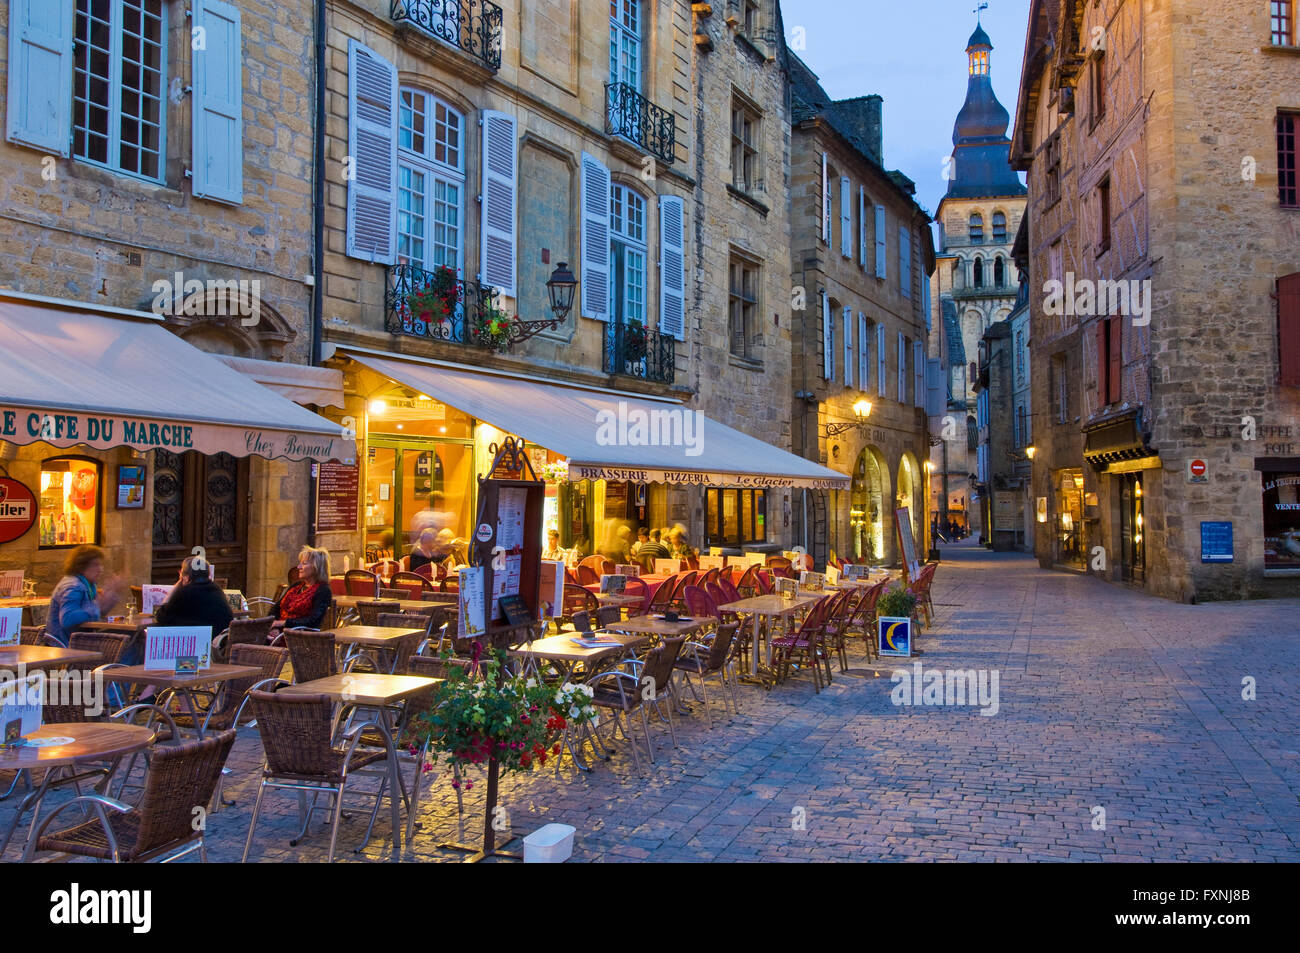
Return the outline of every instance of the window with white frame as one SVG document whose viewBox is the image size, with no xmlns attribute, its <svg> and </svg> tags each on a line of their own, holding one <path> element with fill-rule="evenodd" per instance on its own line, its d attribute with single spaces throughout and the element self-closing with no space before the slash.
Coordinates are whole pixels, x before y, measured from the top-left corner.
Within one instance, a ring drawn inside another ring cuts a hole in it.
<svg viewBox="0 0 1300 953">
<path fill-rule="evenodd" d="M 640 0 L 610 0 L 610 50 L 609 79 L 611 83 L 623 83 L 641 92 L 641 24 L 642 14 Z"/>
<path fill-rule="evenodd" d="M 161 182 L 164 172 L 164 92 L 166 85 L 166 8 L 163 0 L 76 0 L 74 20 L 73 65 L 73 157 L 129 174 Z"/>
<path fill-rule="evenodd" d="M 436 96 L 415 89 L 401 89 L 399 96 L 397 200 L 397 254 L 399 261 L 428 269 L 446 266 L 460 272 L 463 267 L 464 254 L 463 202 L 464 196 L 464 120 L 460 113 Z"/>
<path fill-rule="evenodd" d="M 646 317 L 646 268 L 647 256 L 646 233 L 646 202 L 641 195 L 627 186 L 613 184 L 610 191 L 610 248 L 609 281 L 611 317 L 619 323 L 636 322 L 644 324 Z"/>
</svg>

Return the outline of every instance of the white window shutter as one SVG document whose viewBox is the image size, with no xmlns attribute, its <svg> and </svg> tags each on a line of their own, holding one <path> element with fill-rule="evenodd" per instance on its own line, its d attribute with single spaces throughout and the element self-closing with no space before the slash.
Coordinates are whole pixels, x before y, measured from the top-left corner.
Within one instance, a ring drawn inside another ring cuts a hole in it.
<svg viewBox="0 0 1300 953">
<path fill-rule="evenodd" d="M 349 155 L 352 175 L 348 190 L 346 252 L 349 256 L 390 265 L 396 261 L 396 183 L 398 78 L 395 67 L 363 44 L 349 39 L 348 56 Z"/>
<path fill-rule="evenodd" d="M 829 297 L 823 290 L 821 294 L 823 334 L 823 378 L 831 381 L 834 377 L 834 358 L 833 327 Z"/>
<path fill-rule="evenodd" d="M 905 224 L 899 227 L 899 251 L 900 285 L 901 294 L 905 297 L 910 298 L 912 293 L 911 282 L 911 236 L 909 227 Z"/>
<path fill-rule="evenodd" d="M 843 345 L 843 382 L 846 387 L 851 387 L 853 383 L 853 310 L 845 307 L 842 317 L 843 324 L 842 329 Z"/>
<path fill-rule="evenodd" d="M 829 244 L 831 240 L 831 197 L 827 155 L 824 151 L 821 155 L 822 233 L 822 241 Z"/>
<path fill-rule="evenodd" d="M 13 0 L 9 3 L 7 83 L 7 138 L 11 141 L 65 157 L 70 154 L 72 107 L 73 0 Z"/>
<path fill-rule="evenodd" d="M 913 342 L 914 406 L 919 407 L 924 407 L 926 402 L 926 360 L 923 343 L 919 340 Z"/>
<path fill-rule="evenodd" d="M 905 404 L 907 400 L 907 345 L 906 336 L 900 331 L 897 338 L 897 355 L 898 359 L 897 366 L 897 397 L 898 401 Z"/>
<path fill-rule="evenodd" d="M 920 275 L 922 292 L 922 309 L 924 316 L 927 333 L 932 332 L 932 322 L 931 313 L 932 307 L 930 281 L 930 276 L 926 275 L 922 272 Z M 919 250 L 918 248 L 918 270 L 920 269 Z"/>
<path fill-rule="evenodd" d="M 660 261 L 660 301 L 658 327 L 659 333 L 670 335 L 679 341 L 684 340 L 685 246 L 685 203 L 681 197 L 664 195 L 659 197 Z"/>
<path fill-rule="evenodd" d="M 887 276 L 886 227 L 886 211 L 883 205 L 875 205 L 875 276 L 884 280 Z"/>
<path fill-rule="evenodd" d="M 482 198 L 480 275 L 482 284 L 496 288 L 503 297 L 516 297 L 517 225 L 517 195 L 518 191 L 516 118 L 508 114 L 485 109 L 482 114 Z"/>
<path fill-rule="evenodd" d="M 886 330 L 883 324 L 878 324 L 876 328 L 877 332 L 877 392 L 880 397 L 887 397 L 887 363 Z"/>
<path fill-rule="evenodd" d="M 582 152 L 582 223 L 581 312 L 584 317 L 607 321 L 609 313 L 610 200 L 611 182 L 609 169 L 594 156 Z"/>
<path fill-rule="evenodd" d="M 859 254 L 861 266 L 865 269 L 868 263 L 867 220 L 867 201 L 864 187 L 859 187 Z"/>
<path fill-rule="evenodd" d="M 241 16 L 238 9 L 219 0 L 196 0 L 194 21 L 205 33 L 205 48 L 192 51 L 192 127 L 193 149 L 192 190 L 195 197 L 239 205 L 243 200 L 242 73 Z"/>
<path fill-rule="evenodd" d="M 851 182 L 848 177 L 841 177 L 840 182 L 841 251 L 842 256 L 852 260 L 853 254 L 852 211 L 852 197 Z"/>
<path fill-rule="evenodd" d="M 867 388 L 869 379 L 869 347 L 866 318 L 864 314 L 859 311 L 858 318 L 858 388 L 865 392 Z"/>
<path fill-rule="evenodd" d="M 926 361 L 926 416 L 937 417 L 944 413 L 944 377 L 941 361 L 937 358 L 931 358 Z"/>
</svg>

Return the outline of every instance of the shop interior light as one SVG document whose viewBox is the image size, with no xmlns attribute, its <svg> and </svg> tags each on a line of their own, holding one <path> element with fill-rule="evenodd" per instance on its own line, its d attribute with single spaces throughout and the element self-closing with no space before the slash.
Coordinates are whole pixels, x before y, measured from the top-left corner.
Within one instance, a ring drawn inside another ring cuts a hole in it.
<svg viewBox="0 0 1300 953">
<path fill-rule="evenodd" d="M 381 399 L 371 400 L 368 407 L 370 415 L 381 416 L 387 412 L 388 408 L 387 402 Z"/>
</svg>

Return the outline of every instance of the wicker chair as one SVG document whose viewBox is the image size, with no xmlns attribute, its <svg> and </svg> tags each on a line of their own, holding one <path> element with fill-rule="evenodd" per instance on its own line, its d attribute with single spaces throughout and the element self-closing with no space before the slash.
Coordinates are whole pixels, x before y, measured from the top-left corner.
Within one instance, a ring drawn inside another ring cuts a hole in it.
<svg viewBox="0 0 1300 953">
<path fill-rule="evenodd" d="M 794 655 L 799 655 L 810 666 L 814 679 L 815 691 L 819 694 L 821 687 L 821 663 L 823 659 L 823 632 L 832 603 L 839 596 L 825 596 L 815 603 L 796 632 L 770 639 L 770 644 L 775 655 L 779 680 L 783 680 L 789 676 Z M 829 660 L 825 658 L 825 668 L 828 685 L 831 678 Z"/>
<path fill-rule="evenodd" d="M 602 606 L 597 609 L 595 615 L 595 623 L 597 628 L 603 629 L 610 625 L 620 622 L 622 613 L 621 608 L 616 606 Z"/>
<path fill-rule="evenodd" d="M 68 649 L 96 652 L 100 657 L 100 664 L 105 665 L 117 664 L 131 639 L 128 634 L 91 631 L 74 631 L 69 635 Z"/>
<path fill-rule="evenodd" d="M 730 622 L 719 627 L 709 643 L 692 642 L 686 643 L 674 664 L 676 670 L 684 673 L 687 678 L 693 675 L 699 678 L 703 695 L 703 703 L 709 728 L 713 728 L 707 686 L 708 676 L 716 676 L 720 679 L 725 712 L 729 711 L 727 703 L 729 690 L 736 714 L 740 712 L 736 698 L 734 674 L 731 670 L 733 661 L 733 643 L 739 630 L 739 622 Z"/>
<path fill-rule="evenodd" d="M 401 588 L 380 588 L 378 594 L 378 598 L 382 600 L 403 600 L 411 598 L 411 594 L 407 589 Z"/>
<path fill-rule="evenodd" d="M 365 570 L 358 570 L 354 569 L 344 573 L 345 588 L 348 595 L 374 598 L 378 596 L 379 584 L 379 578 L 375 573 Z"/>
<path fill-rule="evenodd" d="M 239 727 L 239 722 L 244 721 L 244 709 L 248 692 L 275 682 L 286 683 L 280 678 L 290 657 L 289 649 L 264 645 L 238 644 L 231 648 L 230 664 L 237 665 L 259 666 L 260 673 L 227 681 L 220 706 L 208 713 L 200 712 L 205 731 L 221 731 Z M 172 717 L 176 725 L 182 728 L 194 728 L 193 718 L 188 712 L 172 711 Z M 205 694 L 215 700 L 215 693 L 195 693 L 201 695 Z"/>
<path fill-rule="evenodd" d="M 193 806 L 209 804 L 236 734 L 232 729 L 204 740 L 154 748 L 145 778 L 144 792 L 136 808 L 98 793 L 78 796 L 63 803 L 43 819 L 27 846 L 23 861 L 30 861 L 37 851 L 53 851 L 119 862 L 143 862 L 159 859 L 170 861 L 197 851 L 201 861 L 206 862 L 205 826 L 194 827 Z M 71 805 L 93 812 L 95 816 L 71 827 L 45 833 L 55 818 Z"/>
<path fill-rule="evenodd" d="M 592 705 L 615 712 L 617 717 L 627 716 L 628 728 L 625 733 L 631 743 L 636 767 L 640 770 L 640 761 L 637 743 L 630 730 L 631 713 L 639 710 L 651 764 L 655 761 L 645 708 L 647 703 L 656 704 L 663 695 L 671 693 L 672 678 L 675 662 L 685 640 L 683 636 L 665 639 L 643 659 L 626 660 L 614 668 L 600 673 L 587 683 L 594 689 Z M 667 719 L 674 746 L 676 746 L 675 731 L 672 720 L 672 709 L 669 705 Z"/>
<path fill-rule="evenodd" d="M 360 624 L 368 626 L 374 626 L 379 624 L 377 620 L 380 614 L 387 613 L 396 613 L 401 611 L 400 601 L 392 600 L 375 600 L 373 601 L 359 601 L 356 606 L 360 619 Z"/>
<path fill-rule="evenodd" d="M 326 792 L 333 800 L 331 835 L 327 862 L 333 862 L 344 793 L 359 769 L 375 762 L 392 759 L 392 771 L 396 765 L 396 754 L 386 730 L 376 722 L 355 725 L 345 733 L 346 745 L 339 747 L 332 742 L 334 702 L 326 695 L 291 695 L 252 691 L 249 698 L 265 750 L 265 760 L 242 860 L 247 861 L 267 787 L 313 793 L 311 807 L 299 800 L 303 828 L 289 844 L 294 847 L 306 833 L 319 795 Z M 400 818 L 396 794 L 385 780 L 377 793 L 358 792 L 375 800 L 367 841 L 386 790 L 393 810 L 393 835 L 395 843 L 401 839 Z M 387 741 L 384 749 L 361 747 L 362 734 L 370 729 L 377 731 Z M 405 787 L 396 774 L 398 787 Z"/>
<path fill-rule="evenodd" d="M 335 640 L 332 633 L 303 629 L 286 629 L 283 633 L 293 669 L 294 683 L 299 684 L 331 676 L 339 673 L 335 647 Z"/>
<path fill-rule="evenodd" d="M 387 661 L 381 666 L 382 670 L 394 674 L 409 674 L 410 661 L 429 640 L 432 617 L 423 614 L 385 613 L 379 616 L 378 625 L 386 627 L 407 628 L 418 631 L 411 635 L 390 643 L 391 647 L 379 651 L 385 656 L 391 656 L 391 661 Z"/>
<path fill-rule="evenodd" d="M 20 629 L 20 644 L 25 645 L 39 645 L 43 643 L 45 631 L 44 625 L 34 626 L 22 626 Z"/>
<path fill-rule="evenodd" d="M 49 603 L 36 603 L 27 607 L 28 614 L 31 624 L 36 627 L 43 627 L 47 624 L 50 608 Z"/>
<path fill-rule="evenodd" d="M 264 646 L 269 642 L 275 618 L 271 615 L 261 618 L 233 619 L 226 631 L 216 637 L 213 642 L 213 657 L 218 660 L 227 661 L 236 645 L 253 645 Z"/>
<path fill-rule="evenodd" d="M 574 574 L 580 587 L 599 584 L 600 580 L 600 575 L 592 566 L 580 564 L 574 571 Z"/>
</svg>

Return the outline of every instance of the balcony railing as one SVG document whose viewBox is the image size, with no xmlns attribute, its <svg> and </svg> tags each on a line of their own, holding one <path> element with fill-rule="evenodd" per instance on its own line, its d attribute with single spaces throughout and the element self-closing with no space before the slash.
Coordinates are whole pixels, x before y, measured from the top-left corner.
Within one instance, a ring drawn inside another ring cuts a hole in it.
<svg viewBox="0 0 1300 953">
<path fill-rule="evenodd" d="M 628 376 L 643 380 L 667 384 L 673 383 L 675 375 L 675 339 L 667 335 L 662 335 L 639 324 L 630 326 L 612 319 L 607 326 L 604 343 L 604 373 Z"/>
<path fill-rule="evenodd" d="M 454 297 L 449 291 L 440 299 L 447 303 L 441 308 L 436 299 L 427 310 L 413 313 L 412 293 L 427 291 L 439 286 L 436 273 L 411 264 L 388 266 L 385 300 L 385 326 L 388 332 L 462 344 L 480 345 L 475 329 L 478 325 L 478 319 L 497 297 L 497 289 L 469 280 L 456 280 Z"/>
<path fill-rule="evenodd" d="M 478 59 L 493 72 L 501 68 L 503 15 L 501 7 L 486 0 L 392 0 L 391 17 L 397 23 L 406 22 Z"/>
<path fill-rule="evenodd" d="M 606 133 L 625 137 L 664 162 L 671 164 L 675 159 L 675 117 L 673 113 L 652 103 L 627 83 L 606 83 Z"/>
</svg>

